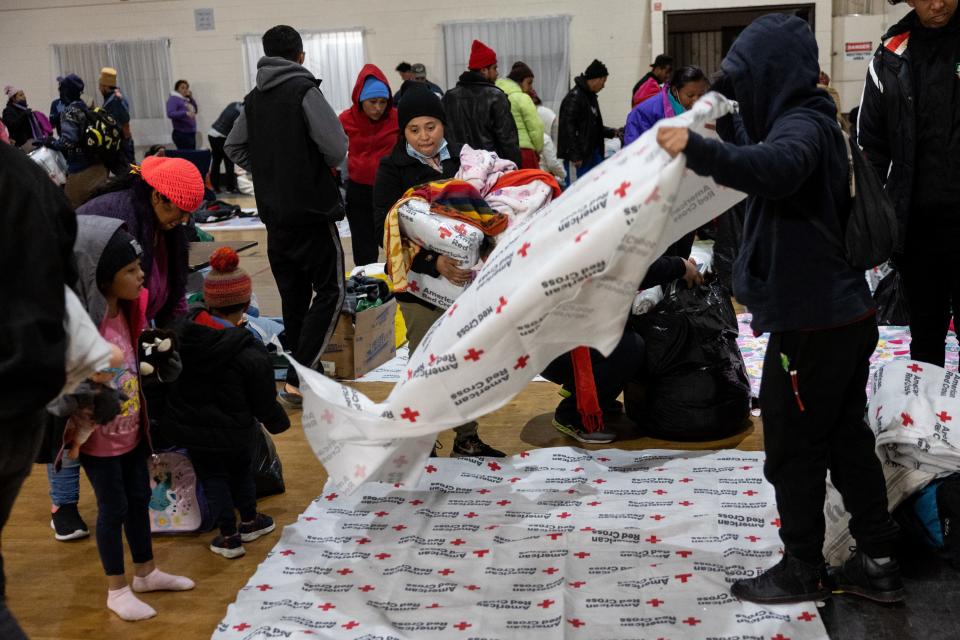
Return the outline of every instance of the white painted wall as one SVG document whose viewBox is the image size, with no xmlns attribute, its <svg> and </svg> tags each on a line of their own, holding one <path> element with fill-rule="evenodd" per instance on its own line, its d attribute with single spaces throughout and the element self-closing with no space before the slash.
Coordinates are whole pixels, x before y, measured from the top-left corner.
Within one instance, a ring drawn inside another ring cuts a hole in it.
<svg viewBox="0 0 960 640">
<path fill-rule="evenodd" d="M 263 32 L 275 24 L 285 23 L 306 31 L 363 26 L 367 31 L 365 42 L 368 61 L 380 66 L 398 89 L 399 79 L 393 69 L 400 60 L 426 63 L 430 77 L 443 86 L 443 44 L 440 23 L 453 20 L 496 19 L 567 14 L 571 16 L 571 71 L 578 75 L 594 57 L 600 58 L 610 70 L 610 78 L 599 99 L 605 120 L 612 126 L 623 124 L 630 105 L 629 90 L 650 64 L 649 7 L 643 0 L 488 0 L 470 3 L 455 0 L 0 0 L 0 85 L 15 84 L 24 88 L 32 107 L 45 110 L 56 95 L 51 43 L 170 37 L 173 78 L 187 78 L 200 105 L 199 124 L 203 132 L 228 102 L 242 98 L 243 90 L 240 35 Z M 214 8 L 216 31 L 194 31 L 195 8 Z"/>
</svg>

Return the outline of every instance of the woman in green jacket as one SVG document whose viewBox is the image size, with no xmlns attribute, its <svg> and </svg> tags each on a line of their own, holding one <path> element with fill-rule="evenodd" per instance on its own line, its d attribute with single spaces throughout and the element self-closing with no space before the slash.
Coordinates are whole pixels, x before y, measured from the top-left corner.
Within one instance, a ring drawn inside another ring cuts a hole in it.
<svg viewBox="0 0 960 640">
<path fill-rule="evenodd" d="M 507 77 L 498 79 L 496 84 L 508 97 L 518 132 L 521 155 L 521 169 L 539 169 L 539 155 L 543 148 L 544 140 L 544 127 L 532 99 L 529 94 L 532 89 L 534 75 L 530 67 L 523 62 L 517 61 L 513 66 Z"/>
</svg>

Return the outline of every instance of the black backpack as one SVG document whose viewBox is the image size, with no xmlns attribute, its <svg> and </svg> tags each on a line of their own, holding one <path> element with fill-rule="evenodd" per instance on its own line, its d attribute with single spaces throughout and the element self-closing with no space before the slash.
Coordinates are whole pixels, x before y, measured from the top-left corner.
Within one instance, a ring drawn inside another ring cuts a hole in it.
<svg viewBox="0 0 960 640">
<path fill-rule="evenodd" d="M 113 161 L 118 156 L 123 138 L 122 129 L 113 117 L 101 107 L 85 108 L 86 122 L 82 142 L 84 150 L 90 154 L 106 162 Z"/>
<path fill-rule="evenodd" d="M 872 165 L 867 162 L 858 146 L 852 143 L 846 132 L 841 132 L 847 149 L 851 206 L 844 230 L 839 233 L 825 230 L 826 236 L 840 243 L 847 262 L 856 269 L 866 271 L 882 264 L 891 258 L 897 243 L 898 225 L 895 209 Z M 814 224 L 822 228 L 826 226 L 814 217 Z"/>
</svg>

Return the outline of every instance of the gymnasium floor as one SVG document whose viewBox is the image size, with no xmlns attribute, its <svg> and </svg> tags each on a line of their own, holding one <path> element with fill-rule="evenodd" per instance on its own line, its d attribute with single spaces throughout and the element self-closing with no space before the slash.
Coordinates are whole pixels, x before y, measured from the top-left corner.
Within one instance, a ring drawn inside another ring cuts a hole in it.
<svg viewBox="0 0 960 640">
<path fill-rule="evenodd" d="M 321 491 L 327 476 L 303 437 L 299 412 L 294 412 L 290 431 L 274 438 L 283 463 L 287 492 L 261 501 L 260 509 L 275 518 L 278 531 L 247 546 L 247 556 L 231 562 L 213 554 L 206 547 L 213 534 L 154 538 L 154 551 L 160 569 L 189 576 L 198 583 L 192 592 L 148 594 L 143 598 L 159 612 L 155 619 L 137 623 L 124 623 L 105 609 L 106 589 L 93 538 L 67 543 L 55 542 L 49 524 L 49 502 L 44 468 L 37 466 L 26 482 L 3 534 L 3 546 L 9 606 L 33 640 L 140 639 L 167 639 L 188 640 L 209 638 L 228 606 L 279 537 L 281 526 L 292 522 Z M 908 609 L 893 610 L 835 599 L 821 611 L 832 638 L 960 639 L 960 574 L 921 555 L 904 563 L 911 597 Z M 534 382 L 504 408 L 480 420 L 480 432 L 487 442 L 511 455 L 528 448 L 574 445 L 549 425 L 557 398 L 555 384 Z M 762 449 L 762 422 L 756 418 L 749 429 L 727 440 L 689 445 L 639 437 L 625 418 L 613 424 L 624 439 L 615 444 L 621 448 Z M 266 258 L 265 241 L 242 255 L 241 265 L 254 277 L 254 289 L 266 314 L 279 315 L 279 301 Z M 80 512 L 92 529 L 97 516 L 92 490 L 84 477 L 81 487 Z M 375 401 L 387 396 L 392 384 L 360 381 L 354 385 Z M 449 453 L 452 439 L 450 431 L 441 435 L 441 456 Z M 349 267 L 352 263 L 348 241 L 344 242 Z M 252 206 L 251 199 L 242 201 L 243 206 Z"/>
</svg>

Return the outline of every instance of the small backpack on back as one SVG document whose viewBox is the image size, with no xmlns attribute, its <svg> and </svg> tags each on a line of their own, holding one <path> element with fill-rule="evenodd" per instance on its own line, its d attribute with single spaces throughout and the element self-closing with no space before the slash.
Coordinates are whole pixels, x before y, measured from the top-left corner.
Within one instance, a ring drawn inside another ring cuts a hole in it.
<svg viewBox="0 0 960 640">
<path fill-rule="evenodd" d="M 897 241 L 898 224 L 894 205 L 885 191 L 875 170 L 866 160 L 856 144 L 852 144 L 848 134 L 842 132 L 847 151 L 851 203 L 851 208 L 844 235 L 845 258 L 852 267 L 866 271 L 886 262 L 893 254 Z"/>
<path fill-rule="evenodd" d="M 113 117 L 101 107 L 85 108 L 86 116 L 86 125 L 84 130 L 82 143 L 85 150 L 91 154 L 105 161 L 113 161 L 119 152 L 123 138 L 122 129 Z"/>
</svg>

